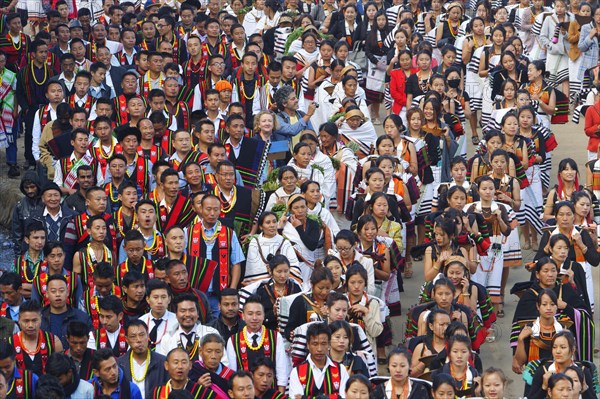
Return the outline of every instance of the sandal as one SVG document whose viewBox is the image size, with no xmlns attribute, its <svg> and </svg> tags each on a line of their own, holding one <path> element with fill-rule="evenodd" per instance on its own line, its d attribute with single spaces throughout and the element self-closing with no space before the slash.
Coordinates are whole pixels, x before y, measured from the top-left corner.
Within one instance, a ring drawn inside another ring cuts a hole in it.
<svg viewBox="0 0 600 399">
<path fill-rule="evenodd" d="M 387 359 L 385 358 L 377 358 L 377 361 L 378 365 L 386 365 L 387 363 Z"/>
<path fill-rule="evenodd" d="M 531 242 L 529 240 L 525 240 L 524 244 L 521 247 L 522 250 L 529 250 L 533 247 L 531 247 Z"/>
<path fill-rule="evenodd" d="M 404 278 L 407 279 L 411 279 L 413 275 L 412 264 L 412 262 L 410 263 L 407 262 L 405 265 L 404 274 Z"/>
<path fill-rule="evenodd" d="M 496 313 L 497 318 L 504 318 L 505 314 L 504 309 L 504 302 L 501 302 L 497 304 L 500 305 L 502 305 L 502 309 L 497 310 Z"/>
<path fill-rule="evenodd" d="M 478 145 L 480 142 L 480 140 L 478 136 L 474 135 L 475 136 L 472 136 L 471 140 L 473 145 Z"/>
</svg>

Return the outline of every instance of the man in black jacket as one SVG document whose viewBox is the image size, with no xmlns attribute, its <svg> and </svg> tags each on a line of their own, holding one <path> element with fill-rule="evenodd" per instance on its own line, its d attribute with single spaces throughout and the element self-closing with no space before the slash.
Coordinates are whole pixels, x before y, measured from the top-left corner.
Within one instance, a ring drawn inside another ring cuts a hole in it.
<svg viewBox="0 0 600 399">
<path fill-rule="evenodd" d="M 20 189 L 24 196 L 17 204 L 13 211 L 12 222 L 12 230 L 13 248 L 16 256 L 21 255 L 26 249 L 26 245 L 24 242 L 24 235 L 25 227 L 33 213 L 43 207 L 40 197 L 41 186 L 37 172 L 33 171 L 28 171 L 23 176 L 21 180 Z"/>
<path fill-rule="evenodd" d="M 49 182 L 41 189 L 42 206 L 32 211 L 31 218 L 39 220 L 44 223 L 47 233 L 47 241 L 63 241 L 66 230 L 67 224 L 73 220 L 77 213 L 64 204 L 61 206 L 61 201 L 62 193 L 57 184 L 53 182 Z"/>
<path fill-rule="evenodd" d="M 80 310 L 68 305 L 67 299 L 69 294 L 67 279 L 62 275 L 53 275 L 48 277 L 47 288 L 46 295 L 49 301 L 49 305 L 42 310 L 42 316 L 41 329 L 45 331 L 49 331 L 61 340 L 63 347 L 68 348 L 67 331 L 68 324 L 72 321 L 80 321 L 85 323 L 90 329 L 92 325 L 89 315 Z"/>
<path fill-rule="evenodd" d="M 154 387 L 165 384 L 168 380 L 168 376 L 164 366 L 166 360 L 165 356 L 150 350 L 149 345 L 148 327 L 144 322 L 138 319 L 131 319 L 128 324 L 126 330 L 126 338 L 130 348 L 124 355 L 117 359 L 117 363 L 124 373 L 124 378 L 129 380 L 139 388 L 143 398 L 148 397 L 153 391 Z M 135 370 L 131 369 L 132 364 Z"/>
</svg>

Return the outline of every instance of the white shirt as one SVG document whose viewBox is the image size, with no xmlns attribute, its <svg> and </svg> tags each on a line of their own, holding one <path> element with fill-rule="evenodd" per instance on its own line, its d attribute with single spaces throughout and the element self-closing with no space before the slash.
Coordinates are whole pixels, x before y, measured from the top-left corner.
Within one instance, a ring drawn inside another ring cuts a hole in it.
<svg viewBox="0 0 600 399">
<path fill-rule="evenodd" d="M 44 126 L 41 125 L 41 116 L 39 111 L 35 114 L 33 127 L 32 132 L 33 137 L 32 140 L 32 152 L 35 159 L 37 162 L 40 158 L 40 150 L 39 145 L 42 133 Z M 57 118 L 56 109 L 55 111 L 49 103 L 48 122 L 58 119 Z M 43 110 L 42 113 L 43 116 Z"/>
<path fill-rule="evenodd" d="M 107 330 L 106 331 L 107 336 L 110 347 L 113 348 L 118 339 L 119 334 L 120 332 L 120 328 L 113 332 L 112 333 Z M 95 336 L 95 331 L 91 331 L 89 334 L 89 338 L 87 346 L 88 348 L 93 350 L 97 350 Z"/>
<path fill-rule="evenodd" d="M 146 360 L 140 364 L 134 359 L 132 362 L 133 363 L 132 376 L 131 383 L 134 383 L 139 389 L 141 393 L 141 397 L 144 398 L 146 397 L 145 392 L 145 379 L 144 379 L 140 382 L 138 382 L 133 379 L 133 375 L 135 375 L 137 379 L 138 378 L 143 375 L 146 370 Z"/>
<path fill-rule="evenodd" d="M 180 342 L 184 348 L 187 342 L 181 342 L 186 338 L 181 335 L 185 333 L 182 328 L 179 326 L 173 333 L 168 336 L 163 338 L 162 342 L 156 347 L 156 352 L 162 354 L 166 356 L 172 349 L 177 348 Z M 195 332 L 201 342 L 203 336 L 204 337 L 207 334 L 213 333 L 219 335 L 219 332 L 215 329 L 211 327 L 205 326 L 201 324 L 197 324 L 191 332 Z M 224 365 L 228 366 L 228 357 L 224 352 L 221 361 Z"/>
<path fill-rule="evenodd" d="M 290 358 L 286 355 L 283 338 L 279 332 L 275 332 L 277 341 L 275 346 L 276 350 L 275 357 L 276 372 L 277 386 L 287 386 L 289 371 L 291 366 L 290 362 Z M 227 356 L 229 360 L 229 364 L 228 367 L 237 372 L 237 358 L 232 339 L 234 338 L 232 336 L 227 343 Z M 251 343 L 255 335 L 259 341 L 260 337 L 260 333 L 253 333 L 249 332 L 249 338 Z"/>
<path fill-rule="evenodd" d="M 236 159 L 239 158 L 241 147 L 243 141 L 243 137 L 240 141 L 237 146 L 234 146 L 231 142 L 230 138 L 229 137 L 226 141 L 226 144 L 230 144 L 231 148 L 233 151 L 236 158 Z"/>
<path fill-rule="evenodd" d="M 160 318 L 162 321 L 157 330 L 157 340 L 156 344 L 160 344 L 163 338 L 167 337 L 180 327 L 175 314 L 167 310 L 164 315 Z M 149 333 L 154 327 L 154 323 L 153 319 L 159 319 L 153 316 L 151 312 L 148 312 L 140 317 L 139 319 L 145 322 L 148 327 Z"/>
<path fill-rule="evenodd" d="M 64 181 L 67 176 L 63 176 L 62 169 L 59 164 L 55 169 L 55 174 L 53 182 L 57 184 L 60 187 L 64 187 Z M 102 186 L 104 183 L 104 177 L 99 166 L 96 173 L 97 182 L 97 186 Z M 74 153 L 71 153 L 70 159 L 73 164 L 77 159 Z M 85 155 L 89 154 L 89 149 L 88 151 Z"/>
<path fill-rule="evenodd" d="M 72 79 L 70 80 L 68 80 L 64 74 L 65 73 L 61 73 L 59 76 L 58 80 L 63 82 L 69 91 L 71 91 L 73 87 L 75 80 L 75 74 L 74 74 Z"/>
<path fill-rule="evenodd" d="M 59 208 L 59 212 L 55 215 L 53 215 L 49 213 L 47 208 L 45 207 L 43 212 L 43 216 L 46 217 L 48 214 L 52 219 L 52 220 L 56 222 L 57 221 L 61 218 L 62 218 L 62 208 Z"/>
<path fill-rule="evenodd" d="M 323 383 L 326 369 L 334 364 L 328 356 L 327 361 L 324 369 L 319 369 L 312 360 L 310 355 L 308 355 L 307 360 L 312 371 L 314 382 L 316 387 L 321 387 Z M 291 372 L 289 382 L 289 397 L 293 398 L 297 395 L 304 396 L 304 388 L 299 379 L 297 367 L 294 367 Z M 349 376 L 346 368 L 342 365 L 340 365 L 340 385 L 338 391 L 340 397 L 345 397 L 345 386 Z"/>
</svg>

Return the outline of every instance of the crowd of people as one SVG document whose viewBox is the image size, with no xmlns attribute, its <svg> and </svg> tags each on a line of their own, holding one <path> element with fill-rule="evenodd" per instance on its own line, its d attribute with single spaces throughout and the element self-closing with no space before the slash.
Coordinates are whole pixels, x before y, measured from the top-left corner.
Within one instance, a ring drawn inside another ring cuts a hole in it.
<svg viewBox="0 0 600 399">
<path fill-rule="evenodd" d="M 3 259 L 0 286 L 0 399 L 315 399 L 504 398 L 508 377 L 524 379 L 526 398 L 592 399 L 600 394 L 598 373 L 594 362 L 594 283 L 591 270 L 600 264 L 597 224 L 600 219 L 600 6 L 575 0 L 531 1 L 351 0 L 147 0 L 0 0 L 0 148 L 6 148 L 9 178 L 20 178 L 23 195 L 13 212 L 14 259 Z M 589 141 L 584 185 L 574 159 L 551 160 L 557 144 L 552 125 L 567 122 L 571 114 L 576 122 L 583 116 Z M 519 296 L 509 339 L 498 343 L 513 350 L 511 371 L 483 363 L 479 355 L 496 337 L 495 322 L 505 316 L 504 301 L 512 294 Z M 522 250 L 533 250 L 536 261 L 525 265 L 532 278 L 506 288 L 510 269 L 524 265 Z M 418 299 L 403 295 L 405 280 L 413 279 L 413 267 L 424 268 Z M 25 165 L 17 164 L 17 137 L 25 137 Z M 399 317 L 406 318 L 405 331 L 394 328 Z M 553 163 L 558 185 L 550 185 Z"/>
</svg>

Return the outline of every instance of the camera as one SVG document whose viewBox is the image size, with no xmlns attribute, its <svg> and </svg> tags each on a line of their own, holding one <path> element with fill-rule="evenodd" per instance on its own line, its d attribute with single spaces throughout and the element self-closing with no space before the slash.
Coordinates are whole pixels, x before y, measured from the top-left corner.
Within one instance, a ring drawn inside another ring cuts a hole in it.
<svg viewBox="0 0 600 399">
<path fill-rule="evenodd" d="M 501 244 L 499 243 L 494 243 L 493 245 L 492 243 L 491 249 L 494 251 L 500 251 L 501 249 Z"/>
</svg>

